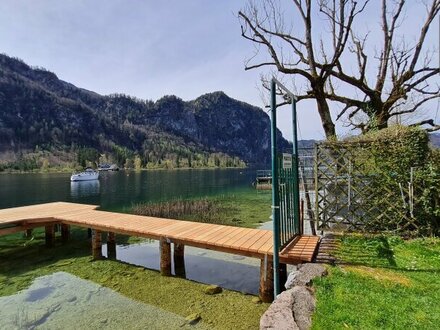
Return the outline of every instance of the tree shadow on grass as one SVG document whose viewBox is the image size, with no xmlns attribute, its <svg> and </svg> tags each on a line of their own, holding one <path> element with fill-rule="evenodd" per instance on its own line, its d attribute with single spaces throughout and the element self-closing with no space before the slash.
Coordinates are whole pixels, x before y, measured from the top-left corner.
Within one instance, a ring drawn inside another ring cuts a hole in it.
<svg viewBox="0 0 440 330">
<path fill-rule="evenodd" d="M 377 251 L 378 257 L 387 260 L 389 266 L 393 267 L 397 267 L 397 264 L 395 258 L 394 253 L 389 243 L 388 238 L 381 236 L 383 237 L 379 237 L 379 240 L 382 244 L 377 247 Z"/>
<path fill-rule="evenodd" d="M 348 236 L 342 237 L 340 246 L 336 249 L 335 254 L 338 260 L 337 263 L 341 265 L 345 265 L 362 266 L 374 268 L 385 268 L 399 271 L 412 272 L 416 273 L 419 272 L 436 273 L 440 272 L 440 267 L 436 267 L 432 264 L 428 267 L 419 265 L 415 267 L 406 266 L 401 262 L 397 263 L 394 249 L 400 244 L 406 244 L 401 238 L 382 236 L 383 235 L 371 237 L 365 236 Z M 436 265 L 439 263 L 432 262 Z M 400 243 L 396 241 L 401 241 Z"/>
<path fill-rule="evenodd" d="M 336 251 L 336 255 L 339 264 L 356 265 L 361 265 L 371 267 L 395 267 L 397 266 L 394 254 L 387 237 L 381 236 L 372 238 L 362 237 L 352 237 L 343 237 L 341 247 Z"/>
</svg>

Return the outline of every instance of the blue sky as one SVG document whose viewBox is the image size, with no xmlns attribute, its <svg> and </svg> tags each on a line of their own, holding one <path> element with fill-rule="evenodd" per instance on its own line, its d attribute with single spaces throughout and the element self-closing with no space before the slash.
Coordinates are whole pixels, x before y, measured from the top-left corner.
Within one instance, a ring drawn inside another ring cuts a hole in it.
<svg viewBox="0 0 440 330">
<path fill-rule="evenodd" d="M 240 36 L 240 25 L 236 14 L 247 1 L 231 0 L 213 1 L 201 0 L 181 1 L 177 0 L 161 1 L 119 0 L 27 0 L 1 0 L 0 5 L 0 52 L 23 59 L 27 64 L 44 67 L 56 73 L 58 77 L 79 86 L 102 94 L 125 93 L 141 98 L 156 100 L 166 94 L 174 94 L 186 100 L 194 99 L 202 94 L 222 89 L 231 97 L 262 107 L 263 103 L 258 89 L 261 70 L 244 71 L 244 60 L 253 54 L 253 46 Z M 301 138 L 320 138 L 324 136 L 314 103 L 300 103 L 298 107 Z M 291 135 L 289 108 L 280 109 L 278 125 L 288 139 Z M 438 40 L 434 33 L 432 40 Z"/>
</svg>

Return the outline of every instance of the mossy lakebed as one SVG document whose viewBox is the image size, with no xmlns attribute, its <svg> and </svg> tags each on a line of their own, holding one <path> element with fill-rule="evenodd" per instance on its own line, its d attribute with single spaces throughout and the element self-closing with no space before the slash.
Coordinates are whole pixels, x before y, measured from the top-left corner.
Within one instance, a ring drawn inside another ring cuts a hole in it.
<svg viewBox="0 0 440 330">
<path fill-rule="evenodd" d="M 247 189 L 243 189 L 231 194 L 218 195 L 185 199 L 174 199 L 161 202 L 149 202 L 136 204 L 129 208 L 122 209 L 125 212 L 137 214 L 194 221 L 220 224 L 254 228 L 269 220 L 271 213 L 271 191 L 260 191 Z"/>
<path fill-rule="evenodd" d="M 14 294 L 29 287 L 34 280 L 42 276 L 62 272 L 67 273 L 111 289 L 131 299 L 177 315 L 184 318 L 195 315 L 200 317 L 199 323 L 209 328 L 220 329 L 253 329 L 258 328 L 259 318 L 267 308 L 267 304 L 257 303 L 255 297 L 237 292 L 225 290 L 214 295 L 205 294 L 206 285 L 175 277 L 161 277 L 158 272 L 118 261 L 104 260 L 91 262 L 90 251 L 90 243 L 84 230 L 75 229 L 72 234 L 72 240 L 64 246 L 59 241 L 54 249 L 49 249 L 44 246 L 44 236 L 41 230 L 34 231 L 33 239 L 24 239 L 21 234 L 7 236 L 0 238 L 0 295 L 5 296 Z M 254 226 L 258 224 L 259 220 L 253 220 Z M 132 240 L 124 237 L 125 241 Z M 266 215 L 261 216 L 266 219 Z"/>
</svg>

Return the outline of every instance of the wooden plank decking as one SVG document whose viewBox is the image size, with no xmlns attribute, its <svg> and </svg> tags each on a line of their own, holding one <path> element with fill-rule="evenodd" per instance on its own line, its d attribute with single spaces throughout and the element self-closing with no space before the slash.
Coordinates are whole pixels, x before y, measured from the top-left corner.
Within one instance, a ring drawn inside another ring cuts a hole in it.
<svg viewBox="0 0 440 330">
<path fill-rule="evenodd" d="M 158 240 L 164 238 L 172 242 L 208 249 L 259 258 L 269 257 L 273 256 L 273 240 L 272 231 L 185 221 L 100 211 L 96 210 L 97 206 L 62 202 L 55 202 L 0 210 L 0 235 L 23 230 L 50 223 L 59 223 L 94 229 L 109 232 L 149 238 Z M 280 262 L 294 264 L 302 262 L 310 262 L 314 255 L 319 238 L 315 236 L 300 236 L 280 254 Z"/>
<path fill-rule="evenodd" d="M 208 249 L 259 258 L 273 255 L 273 240 L 272 231 L 185 221 L 109 212 L 96 210 L 97 206 L 62 202 L 55 202 L 0 210 L 0 235 L 20 231 L 49 223 L 59 223 L 94 229 L 109 232 L 149 238 L 158 240 L 164 238 L 172 242 Z M 319 238 L 315 236 L 300 236 L 280 254 L 280 262 L 294 264 L 302 262 L 310 262 L 314 255 Z"/>
</svg>

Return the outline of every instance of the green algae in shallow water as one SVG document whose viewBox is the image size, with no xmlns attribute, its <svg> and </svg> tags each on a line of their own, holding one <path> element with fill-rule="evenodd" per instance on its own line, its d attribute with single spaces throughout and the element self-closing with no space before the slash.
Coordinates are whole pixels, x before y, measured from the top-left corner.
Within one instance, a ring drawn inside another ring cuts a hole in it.
<svg viewBox="0 0 440 330">
<path fill-rule="evenodd" d="M 269 305 L 264 303 L 258 304 L 252 302 L 253 296 L 227 290 L 219 294 L 211 296 L 204 293 L 205 285 L 179 278 L 161 276 L 158 272 L 115 261 L 105 260 L 91 262 L 90 251 L 90 242 L 86 240 L 87 232 L 81 229 L 73 229 L 71 239 L 66 245 L 61 245 L 58 240 L 55 248 L 49 249 L 44 246 L 44 230 L 34 230 L 34 240 L 27 245 L 23 244 L 30 241 L 19 234 L 0 237 L 0 296 L 11 295 L 30 286 L 33 279 L 59 271 L 63 271 L 112 289 L 127 297 L 178 315 L 184 318 L 194 313 L 200 313 L 204 325 L 214 329 L 258 329 L 260 318 Z"/>
<path fill-rule="evenodd" d="M 0 298 L 0 329 L 103 329 L 173 329 L 177 328 L 208 329 L 199 318 L 196 322 L 188 322 L 185 318 L 153 306 L 137 302 L 109 289 L 64 272 L 58 272 L 53 274 L 37 278 L 28 289 L 19 292 L 13 295 Z"/>
</svg>

